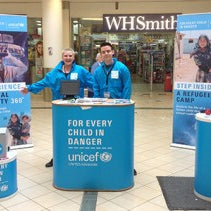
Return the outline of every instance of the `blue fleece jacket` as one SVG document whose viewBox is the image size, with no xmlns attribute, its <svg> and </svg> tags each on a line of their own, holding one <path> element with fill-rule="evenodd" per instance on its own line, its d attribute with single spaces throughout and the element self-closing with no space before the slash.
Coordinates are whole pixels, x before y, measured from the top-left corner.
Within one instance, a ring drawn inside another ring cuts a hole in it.
<svg viewBox="0 0 211 211">
<path fill-rule="evenodd" d="M 62 99 L 64 96 L 60 94 L 60 84 L 61 80 L 70 80 L 74 78 L 74 80 L 80 80 L 80 97 L 84 97 L 84 88 L 88 87 L 93 90 L 93 79 L 94 81 L 92 74 L 87 70 L 81 66 L 76 64 L 77 63 L 73 62 L 71 70 L 66 77 L 65 73 L 62 70 L 62 65 L 63 67 L 64 63 L 62 60 L 58 65 L 49 72 L 46 75 L 43 79 L 37 82 L 27 86 L 28 90 L 33 93 L 35 94 L 41 91 L 45 88 L 50 88 L 52 92 L 52 100 Z"/>
<path fill-rule="evenodd" d="M 110 94 L 110 98 L 123 99 L 130 99 L 131 95 L 131 89 L 132 91 L 131 84 L 131 80 L 130 73 L 128 69 L 124 64 L 120 62 L 115 58 L 113 58 L 113 63 L 110 67 L 106 67 L 105 63 L 104 62 L 95 70 L 94 75 L 94 84 L 93 88 L 94 92 L 94 97 L 100 97 L 100 98 L 104 97 L 104 92 L 109 92 Z"/>
</svg>

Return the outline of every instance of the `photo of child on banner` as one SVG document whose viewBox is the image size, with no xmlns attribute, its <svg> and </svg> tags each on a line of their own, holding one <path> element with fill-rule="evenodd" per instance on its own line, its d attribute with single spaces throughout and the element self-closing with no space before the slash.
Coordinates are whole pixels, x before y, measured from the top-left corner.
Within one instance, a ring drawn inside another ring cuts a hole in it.
<svg viewBox="0 0 211 211">
<path fill-rule="evenodd" d="M 7 134 L 8 146 L 13 146 L 20 145 L 24 144 L 31 143 L 30 136 L 30 118 L 29 116 L 25 114 L 21 117 L 14 113 L 15 114 L 11 114 L 10 119 L 7 126 Z"/>
<path fill-rule="evenodd" d="M 196 82 L 201 82 L 210 83 L 211 81 L 211 50 L 210 43 L 209 39 L 207 35 L 200 35 L 198 39 L 198 41 L 195 46 L 192 54 L 190 54 L 190 58 L 192 58 L 193 57 L 195 62 L 198 67 L 198 69 L 196 77 Z"/>
</svg>

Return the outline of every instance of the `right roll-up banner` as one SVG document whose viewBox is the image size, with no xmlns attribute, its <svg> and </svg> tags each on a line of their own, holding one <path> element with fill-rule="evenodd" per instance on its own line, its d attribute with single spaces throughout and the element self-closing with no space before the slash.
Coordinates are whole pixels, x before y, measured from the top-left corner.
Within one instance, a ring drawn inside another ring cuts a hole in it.
<svg viewBox="0 0 211 211">
<path fill-rule="evenodd" d="M 202 112 L 207 108 L 211 109 L 211 46 L 210 42 L 211 36 L 211 13 L 203 13 L 201 14 L 190 14 L 178 15 L 177 20 L 177 29 L 175 41 L 175 52 L 174 75 L 174 97 L 173 120 L 173 141 L 171 145 L 186 148 L 195 148 L 196 138 L 196 126 L 195 113 Z"/>
</svg>

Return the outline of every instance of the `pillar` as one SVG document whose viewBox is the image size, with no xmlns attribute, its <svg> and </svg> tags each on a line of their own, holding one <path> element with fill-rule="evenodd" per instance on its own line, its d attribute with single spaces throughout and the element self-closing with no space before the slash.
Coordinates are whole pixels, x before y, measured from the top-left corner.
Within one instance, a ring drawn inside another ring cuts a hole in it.
<svg viewBox="0 0 211 211">
<path fill-rule="evenodd" d="M 63 49 L 65 48 L 74 47 L 70 45 L 70 25 L 71 27 L 70 18 L 70 2 L 68 1 L 63 1 L 63 11 L 62 9 L 63 15 Z"/>
<path fill-rule="evenodd" d="M 44 70 L 44 74 L 45 74 L 50 70 L 56 66 L 61 59 L 61 53 L 63 45 L 63 37 L 62 16 L 62 0 L 42 0 L 42 10 L 43 42 L 44 64 L 43 66 Z M 51 93 L 48 89 L 44 89 L 44 100 L 47 101 L 51 101 Z"/>
</svg>

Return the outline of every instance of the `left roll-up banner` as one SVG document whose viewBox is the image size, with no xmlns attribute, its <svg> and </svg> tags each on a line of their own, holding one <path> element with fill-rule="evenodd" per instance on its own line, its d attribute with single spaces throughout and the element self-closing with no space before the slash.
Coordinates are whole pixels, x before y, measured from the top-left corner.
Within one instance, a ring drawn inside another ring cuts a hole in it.
<svg viewBox="0 0 211 211">
<path fill-rule="evenodd" d="M 29 83 L 28 55 L 27 40 L 27 16 L 21 15 L 10 15 L 0 14 L 0 128 L 6 128 L 7 145 L 12 149 L 17 148 L 29 147 L 33 146 L 31 136 L 31 123 L 32 119 L 31 117 L 30 94 L 24 95 L 20 93 L 21 88 Z"/>
</svg>

